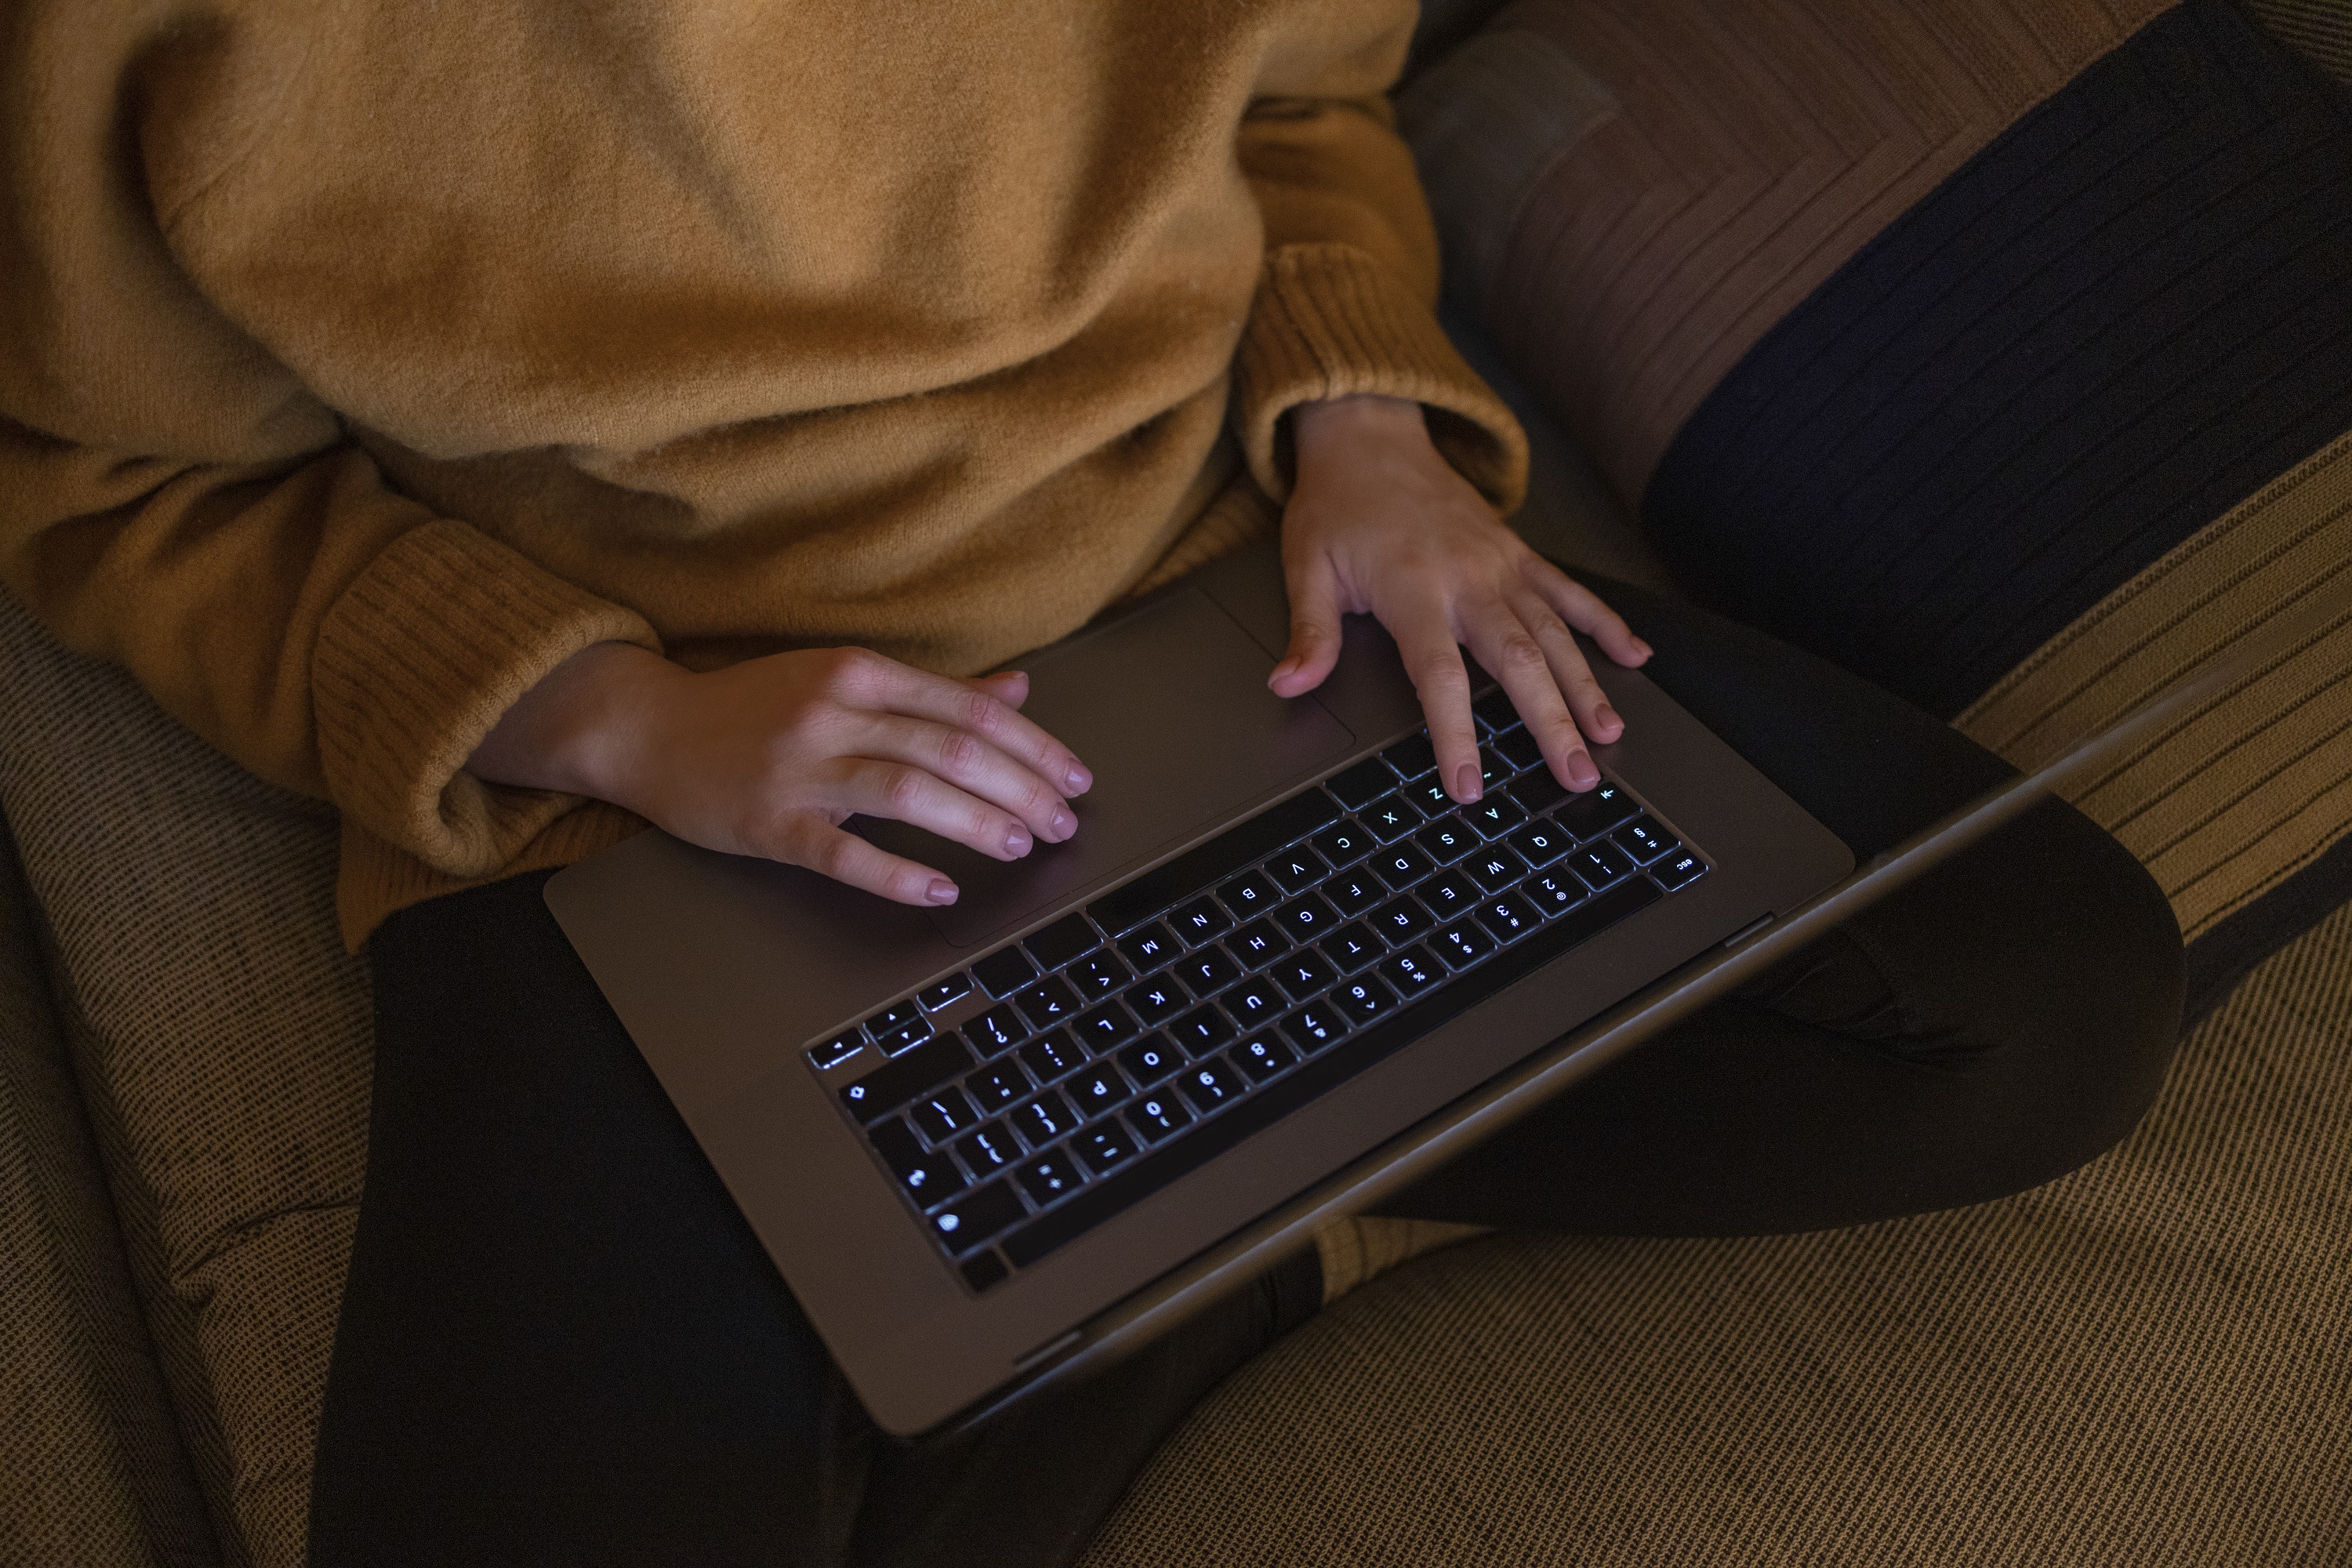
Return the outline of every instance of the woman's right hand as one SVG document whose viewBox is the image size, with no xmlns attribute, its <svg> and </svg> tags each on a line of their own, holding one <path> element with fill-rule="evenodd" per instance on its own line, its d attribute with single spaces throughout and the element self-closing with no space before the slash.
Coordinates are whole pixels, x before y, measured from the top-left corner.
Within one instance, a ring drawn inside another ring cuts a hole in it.
<svg viewBox="0 0 2352 1568">
<path fill-rule="evenodd" d="M 1003 861 L 1026 856 L 1036 841 L 1063 842 L 1078 826 L 1066 802 L 1091 787 L 1092 775 L 1070 751 L 1017 711 L 1027 696 L 1027 678 L 1016 671 L 971 681 L 929 674 L 856 647 L 783 652 L 697 674 L 633 644 L 604 643 L 581 650 L 528 691 L 471 755 L 467 768 L 485 781 L 586 795 L 626 807 L 680 837 L 713 849 L 793 863 L 904 904 L 948 905 L 959 889 L 937 869 L 886 852 L 841 828 L 852 814 L 901 820 Z"/>
</svg>

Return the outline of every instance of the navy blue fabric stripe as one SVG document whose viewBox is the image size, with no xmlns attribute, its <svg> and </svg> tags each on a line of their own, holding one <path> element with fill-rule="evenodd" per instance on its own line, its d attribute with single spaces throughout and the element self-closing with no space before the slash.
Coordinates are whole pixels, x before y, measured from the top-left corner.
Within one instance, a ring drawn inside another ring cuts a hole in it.
<svg viewBox="0 0 2352 1568">
<path fill-rule="evenodd" d="M 1948 718 L 2114 587 L 2352 424 L 2352 91 L 2261 32 L 2228 0 L 2185 0 L 2029 113 L 1865 247 L 1753 348 L 1684 426 L 1654 474 L 1642 510 L 1654 542 L 1687 588 L 1713 607 L 1832 658 Z"/>
</svg>

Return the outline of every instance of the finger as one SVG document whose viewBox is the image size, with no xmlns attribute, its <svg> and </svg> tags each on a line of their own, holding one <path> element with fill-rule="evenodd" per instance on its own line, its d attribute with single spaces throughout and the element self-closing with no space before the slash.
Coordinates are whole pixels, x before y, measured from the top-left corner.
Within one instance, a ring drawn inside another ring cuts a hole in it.
<svg viewBox="0 0 2352 1568">
<path fill-rule="evenodd" d="M 1637 667 L 1650 658 L 1654 651 L 1602 600 L 1540 556 L 1532 558 L 1525 574 L 1528 584 L 1567 625 L 1594 638 L 1615 663 L 1627 668 Z"/>
<path fill-rule="evenodd" d="M 1078 822 L 1054 784 L 993 744 L 965 730 L 899 714 L 856 711 L 843 750 L 855 755 L 909 764 L 973 797 L 991 804 L 1022 821 L 1035 837 L 1050 842 L 1064 842 L 1075 833 Z"/>
<path fill-rule="evenodd" d="M 964 684 L 986 692 L 1016 710 L 1024 704 L 1030 689 L 1029 677 L 1024 671 L 1011 669 L 968 680 Z"/>
<path fill-rule="evenodd" d="M 1587 742 L 1606 744 L 1619 739 L 1624 726 L 1601 690 L 1572 634 L 1544 602 L 1531 595 L 1514 605 L 1515 613 L 1540 647 L 1546 659 L 1549 706 L 1540 726 L 1521 702 L 1520 710 L 1557 779 L 1580 792 L 1599 784 L 1599 771 L 1587 748 Z"/>
<path fill-rule="evenodd" d="M 1003 861 L 1021 858 L 1034 848 L 1035 835 L 1022 819 L 946 782 L 917 764 L 860 756 L 835 758 L 824 793 L 829 803 L 844 813 L 902 821 Z"/>
<path fill-rule="evenodd" d="M 1470 683 L 1451 624 L 1439 604 L 1418 599 L 1382 618 L 1394 637 L 1427 720 L 1441 784 L 1454 799 L 1468 804 L 1484 792 L 1470 707 Z"/>
<path fill-rule="evenodd" d="M 1590 788 L 1599 776 L 1557 680 L 1547 650 L 1517 610 L 1497 598 L 1474 601 L 1465 627 L 1473 654 L 1504 688 L 1560 781 L 1579 790 Z"/>
<path fill-rule="evenodd" d="M 966 730 L 1016 758 L 1068 796 L 1082 793 L 1093 784 L 1092 774 L 1069 749 L 990 691 L 859 650 L 846 658 L 836 679 L 835 696 L 847 706 L 881 709 Z"/>
<path fill-rule="evenodd" d="M 834 879 L 900 903 L 922 906 L 940 906 L 954 903 L 960 892 L 952 880 L 932 868 L 889 853 L 835 826 L 814 813 L 795 813 L 780 834 L 775 858 L 810 868 Z"/>
<path fill-rule="evenodd" d="M 1297 569 L 1287 574 L 1291 614 L 1291 633 L 1285 658 L 1270 674 L 1267 686 L 1281 697 L 1296 697 L 1320 685 L 1335 667 L 1342 647 L 1341 613 L 1337 576 L 1327 557 L 1316 552 Z"/>
</svg>

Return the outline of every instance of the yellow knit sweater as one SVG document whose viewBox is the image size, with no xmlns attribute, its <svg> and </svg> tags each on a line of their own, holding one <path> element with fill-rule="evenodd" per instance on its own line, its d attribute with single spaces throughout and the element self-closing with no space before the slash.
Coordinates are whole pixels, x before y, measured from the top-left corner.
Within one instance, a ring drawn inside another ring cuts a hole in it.
<svg viewBox="0 0 2352 1568">
<path fill-rule="evenodd" d="M 640 826 L 614 808 L 479 782 L 462 764 L 509 703 L 573 650 L 631 638 L 698 668 L 783 647 L 859 644 L 939 671 L 975 673 L 1075 628 L 1108 604 L 1263 525 L 1286 489 L 1283 411 L 1303 401 L 1363 390 L 1420 399 L 1448 457 L 1498 505 L 1516 503 L 1525 464 L 1518 430 L 1436 330 L 1433 233 L 1383 100 L 1416 14 L 1412 0 L 20 0 L 0 47 L 0 577 L 68 643 L 123 663 L 172 714 L 263 778 L 334 801 L 344 822 L 341 911 L 353 943 L 395 907 L 476 880 L 579 857 Z"/>
</svg>

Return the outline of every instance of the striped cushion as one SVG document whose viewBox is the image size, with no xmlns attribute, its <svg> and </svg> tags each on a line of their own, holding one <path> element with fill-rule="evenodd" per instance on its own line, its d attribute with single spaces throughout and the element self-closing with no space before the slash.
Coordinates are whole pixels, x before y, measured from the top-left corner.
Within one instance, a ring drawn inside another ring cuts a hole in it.
<svg viewBox="0 0 2352 1568">
<path fill-rule="evenodd" d="M 1969 728 L 2019 763 L 2042 758 L 2148 689 L 2149 658 L 2093 680 L 2116 605 L 2169 628 L 2159 662 L 2181 668 L 2301 581 L 2275 571 L 2208 605 L 2213 584 L 2176 560 L 2254 560 L 2273 538 L 2325 556 L 2330 445 L 2352 427 L 2352 94 L 2223 0 L 1984 0 L 1889 6 L 1881 0 L 1520 0 L 1407 89 L 1401 104 L 1449 246 L 1454 284 L 1545 400 L 1585 437 L 1686 589 L 1718 608 L 1822 653 Z M 2352 748 L 2324 694 L 2347 669 L 2347 645 L 2329 637 L 2169 742 L 2161 757 L 2082 793 L 2081 803 L 2150 860 L 2194 943 L 2199 1011 L 2252 961 L 2352 891 L 2340 846 L 2352 824 Z M 2326 57 L 2352 56 L 2352 11 L 2282 4 L 2277 26 Z M 2087 681 L 2101 691 L 2021 719 L 2015 706 Z"/>
</svg>

